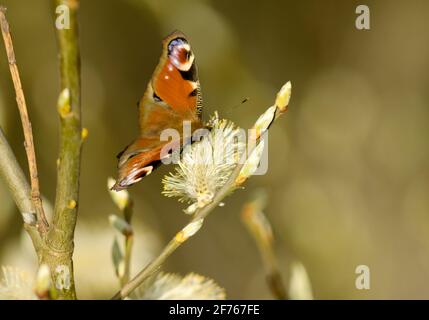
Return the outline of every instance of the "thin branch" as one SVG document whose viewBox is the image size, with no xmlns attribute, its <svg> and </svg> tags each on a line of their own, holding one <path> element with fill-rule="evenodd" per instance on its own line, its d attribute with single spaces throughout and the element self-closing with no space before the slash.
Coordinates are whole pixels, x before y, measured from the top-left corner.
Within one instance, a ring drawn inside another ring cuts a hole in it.
<svg viewBox="0 0 429 320">
<path fill-rule="evenodd" d="M 11 74 L 16 94 L 16 99 L 22 123 L 24 133 L 25 143 L 24 142 L 29 167 L 31 187 L 31 197 L 37 216 L 37 225 L 38 229 L 41 233 L 45 233 L 48 229 L 48 223 L 44 211 L 40 194 L 38 174 L 31 122 L 30 122 L 24 95 L 14 52 L 13 45 L 8 23 L 5 16 L 6 8 L 0 6 L 0 21 L 1 29 L 6 50 Z"/>
<path fill-rule="evenodd" d="M 125 248 L 124 257 L 124 274 L 120 279 L 121 287 L 125 285 L 130 280 L 131 262 L 132 251 L 134 240 L 134 232 L 124 234 L 124 244 Z M 125 221 L 131 226 L 131 220 L 133 213 L 133 202 L 131 199 L 126 206 L 123 211 Z"/>
<path fill-rule="evenodd" d="M 157 271 L 171 254 L 199 230 L 205 218 L 222 202 L 224 198 L 230 194 L 233 189 L 237 187 L 237 180 L 246 162 L 247 155 L 250 155 L 257 146 L 256 142 L 254 145 L 249 148 L 248 153 L 244 152 L 240 160 L 227 181 L 223 186 L 216 194 L 210 203 L 201 209 L 197 209 L 189 223 L 179 232 L 175 236 L 167 245 L 160 254 L 160 255 L 153 260 L 120 290 L 112 298 L 112 300 L 119 300 L 126 297 L 138 287 L 147 279 Z M 287 111 L 291 89 L 289 81 L 281 90 L 277 97 L 275 105 L 276 109 L 270 124 Z M 258 132 L 259 139 L 262 132 Z"/>
<path fill-rule="evenodd" d="M 8 187 L 11 194 L 23 218 L 25 227 L 29 234 L 37 251 L 40 247 L 41 238 L 37 230 L 36 223 L 37 219 L 32 201 L 30 196 L 31 190 L 27 180 L 10 146 L 7 141 L 1 128 L 0 129 L 0 174 Z"/>
<path fill-rule="evenodd" d="M 78 42 L 78 30 L 77 17 L 78 1 L 72 0 L 54 0 L 54 6 L 65 5 L 69 8 L 70 20 L 70 28 L 56 29 L 60 55 L 60 69 L 61 91 L 57 107 L 60 117 L 60 146 L 58 163 L 56 197 L 54 213 L 52 224 L 55 226 L 50 231 L 49 237 L 55 247 L 56 245 L 61 250 L 72 250 L 73 235 L 77 217 L 77 212 L 80 169 L 80 163 L 82 140 L 81 113 L 80 82 L 80 56 Z"/>
<path fill-rule="evenodd" d="M 15 58 L 8 24 L 5 17 L 5 8 L 0 7 L 0 21 L 11 73 L 17 97 L 17 101 L 24 129 L 25 143 L 31 179 L 31 193 L 26 184 L 21 171 L 3 135 L 0 140 L 2 166 L 0 168 L 20 208 L 24 215 L 25 226 L 33 240 L 39 259 L 39 263 L 47 265 L 58 293 L 58 299 L 76 299 L 74 280 L 72 255 L 74 247 L 74 232 L 77 216 L 81 148 L 84 135 L 81 128 L 80 111 L 80 59 L 78 43 L 77 20 L 78 0 L 55 0 L 54 6 L 64 5 L 67 9 L 68 19 L 70 25 L 57 31 L 60 55 L 61 92 L 57 106 L 60 119 L 60 155 L 58 161 L 58 177 L 55 207 L 51 227 L 46 221 L 41 201 L 31 125 L 29 119 Z M 40 232 L 33 226 L 30 214 L 36 210 L 36 224 Z M 31 194 L 32 206 L 25 202 L 26 194 Z"/>
<path fill-rule="evenodd" d="M 108 178 L 107 188 L 112 200 L 122 213 L 121 216 L 115 214 L 109 215 L 109 221 L 113 228 L 120 232 L 123 237 L 124 247 L 124 252 L 122 253 L 116 238 L 112 246 L 112 257 L 115 268 L 115 271 L 118 277 L 121 287 L 129 282 L 130 278 L 131 260 L 134 237 L 134 232 L 132 226 L 133 206 L 133 202 L 127 190 L 115 191 L 111 189 L 116 182 L 114 178 Z"/>
<path fill-rule="evenodd" d="M 284 300 L 288 298 L 286 292 L 278 265 L 277 258 L 273 249 L 274 238 L 271 225 L 270 223 L 262 211 L 264 209 L 266 202 L 266 195 L 263 191 L 259 191 L 252 200 L 245 204 L 242 211 L 242 220 L 256 244 L 263 263 L 266 275 L 267 284 L 273 295 L 276 299 Z"/>
<path fill-rule="evenodd" d="M 47 248 L 42 257 L 42 263 L 47 263 L 53 275 L 54 284 L 62 283 L 59 293 L 59 299 L 76 299 L 73 270 L 74 231 L 76 226 L 78 205 L 80 168 L 82 140 L 81 113 L 81 101 L 80 92 L 81 88 L 80 75 L 80 55 L 78 41 L 78 28 L 77 15 L 79 0 L 53 0 L 54 9 L 61 5 L 65 10 L 63 14 L 68 16 L 68 25 L 57 26 L 56 31 L 59 48 L 61 91 L 58 101 L 57 109 L 60 120 L 60 146 L 58 162 L 56 196 L 52 224 L 46 242 Z M 56 272 L 59 267 L 62 272 Z"/>
<path fill-rule="evenodd" d="M 139 273 L 131 280 L 127 284 L 123 286 L 121 290 L 116 293 L 111 300 L 120 300 L 126 297 L 145 281 L 147 279 L 156 272 L 157 272 L 165 261 L 183 242 L 179 241 L 174 237 L 166 246 L 163 250 L 160 255 L 153 260 Z"/>
<path fill-rule="evenodd" d="M 16 204 L 22 215 L 23 215 L 23 221 L 34 220 L 34 222 L 30 222 L 31 225 L 35 226 L 35 220 L 36 220 L 34 208 L 30 196 L 31 190 L 26 178 L 10 146 L 7 141 L 1 128 L 0 129 L 0 173 L 10 190 Z M 33 219 L 29 217 L 33 215 Z"/>
</svg>

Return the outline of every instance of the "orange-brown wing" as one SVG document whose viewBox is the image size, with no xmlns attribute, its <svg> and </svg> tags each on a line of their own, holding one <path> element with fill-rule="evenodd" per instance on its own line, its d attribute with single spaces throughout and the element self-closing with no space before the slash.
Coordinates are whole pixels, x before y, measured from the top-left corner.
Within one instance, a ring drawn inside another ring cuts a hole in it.
<svg viewBox="0 0 429 320">
<path fill-rule="evenodd" d="M 140 118 L 140 129 L 141 135 L 159 135 L 161 131 L 167 128 L 182 129 L 184 119 L 189 121 L 197 126 L 201 121 L 202 101 L 197 69 L 194 55 L 188 42 L 184 34 L 177 31 L 166 37 L 163 41 L 163 49 L 160 60 L 148 85 L 145 93 L 139 104 Z"/>
<path fill-rule="evenodd" d="M 180 147 L 181 140 L 167 142 L 159 141 L 159 139 L 142 138 L 138 138 L 130 145 L 125 149 L 123 153 L 119 155 L 118 172 L 118 180 L 112 189 L 118 191 L 127 188 L 127 187 L 140 181 L 143 177 L 148 175 L 161 164 L 161 151 L 168 142 L 170 151 Z M 170 154 L 169 152 L 166 156 Z"/>
<path fill-rule="evenodd" d="M 163 40 L 163 50 L 160 60 L 148 85 L 145 93 L 139 103 L 140 136 L 122 152 L 118 155 L 119 159 L 118 168 L 119 172 L 117 182 L 113 188 L 115 190 L 121 190 L 139 181 L 145 176 L 151 173 L 161 162 L 160 150 L 169 142 L 179 148 L 183 137 L 176 141 L 165 142 L 159 140 L 163 130 L 171 128 L 177 130 L 181 135 L 183 130 L 183 121 L 190 121 L 193 131 L 202 127 L 201 115 L 202 103 L 201 95 L 194 55 L 185 36 L 179 32 L 174 32 Z"/>
</svg>

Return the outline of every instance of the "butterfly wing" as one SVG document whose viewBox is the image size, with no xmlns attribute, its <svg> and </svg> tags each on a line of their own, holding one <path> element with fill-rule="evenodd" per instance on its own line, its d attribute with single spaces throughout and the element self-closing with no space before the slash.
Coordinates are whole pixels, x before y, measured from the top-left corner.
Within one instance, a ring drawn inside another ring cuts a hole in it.
<svg viewBox="0 0 429 320">
<path fill-rule="evenodd" d="M 184 121 L 189 121 L 193 131 L 202 127 L 201 115 L 202 103 L 200 87 L 194 55 L 187 39 L 183 33 L 175 31 L 163 40 L 163 50 L 160 60 L 148 85 L 145 93 L 139 103 L 139 113 L 140 133 L 139 137 L 118 155 L 118 181 L 112 189 L 121 190 L 139 181 L 145 176 L 151 173 L 161 162 L 161 150 L 167 143 L 174 148 L 180 148 L 184 138 L 182 134 Z M 180 134 L 180 139 L 173 141 L 161 141 L 160 136 L 164 129 L 176 129 Z"/>
</svg>

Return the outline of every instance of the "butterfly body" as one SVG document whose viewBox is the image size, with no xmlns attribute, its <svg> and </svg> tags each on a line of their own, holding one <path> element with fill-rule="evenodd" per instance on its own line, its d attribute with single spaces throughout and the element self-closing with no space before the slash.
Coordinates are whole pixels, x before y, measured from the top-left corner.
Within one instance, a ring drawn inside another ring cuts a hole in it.
<svg viewBox="0 0 429 320">
<path fill-rule="evenodd" d="M 182 134 L 184 122 L 190 123 L 192 131 L 203 127 L 201 116 L 202 104 L 200 87 L 194 55 L 187 39 L 183 33 L 175 31 L 163 40 L 163 48 L 160 60 L 147 86 L 145 93 L 139 103 L 139 122 L 140 132 L 139 137 L 130 144 L 118 156 L 118 179 L 112 189 L 117 191 L 126 188 L 139 181 L 145 176 L 151 173 L 161 162 L 162 155 L 161 151 L 167 143 L 175 149 L 180 148 L 184 141 L 189 139 L 181 134 L 180 138 L 170 142 L 161 140 L 161 134 L 166 129 L 173 129 Z"/>
</svg>

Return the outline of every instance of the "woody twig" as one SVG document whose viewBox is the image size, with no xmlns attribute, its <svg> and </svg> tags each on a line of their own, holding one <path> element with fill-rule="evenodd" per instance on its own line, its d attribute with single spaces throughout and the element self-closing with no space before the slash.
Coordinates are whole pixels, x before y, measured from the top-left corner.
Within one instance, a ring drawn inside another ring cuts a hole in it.
<svg viewBox="0 0 429 320">
<path fill-rule="evenodd" d="M 49 225 L 46 218 L 43 207 L 40 192 L 38 174 L 35 151 L 33 139 L 32 128 L 27 109 L 26 102 L 20 78 L 18 67 L 16 61 L 13 45 L 8 23 L 5 14 L 6 10 L 4 7 L 0 7 L 0 22 L 2 34 L 5 45 L 11 75 L 16 95 L 16 99 L 21 119 L 25 140 L 24 144 L 28 162 L 30 176 L 31 192 L 31 198 L 37 217 L 37 227 L 40 233 L 45 233 L 48 229 Z"/>
<path fill-rule="evenodd" d="M 0 151 L 3 150 L 0 156 L 0 173 L 4 177 L 13 196 L 24 218 L 24 225 L 31 237 L 39 258 L 39 264 L 47 266 L 58 293 L 57 299 L 76 299 L 73 271 L 74 230 L 77 218 L 81 146 L 86 134 L 81 128 L 80 111 L 80 58 L 78 42 L 77 22 L 78 0 L 53 0 L 54 6 L 64 5 L 69 9 L 70 21 L 70 27 L 61 29 L 57 28 L 57 36 L 59 44 L 60 58 L 61 92 L 58 102 L 58 111 L 60 118 L 60 155 L 58 163 L 58 176 L 55 206 L 51 226 L 47 222 L 41 200 L 32 130 L 17 65 L 8 23 L 5 16 L 6 9 L 0 6 L 0 23 L 11 74 L 16 94 L 16 98 L 24 131 L 25 145 L 29 167 L 31 187 L 29 187 L 3 134 L 0 134 Z"/>
</svg>

